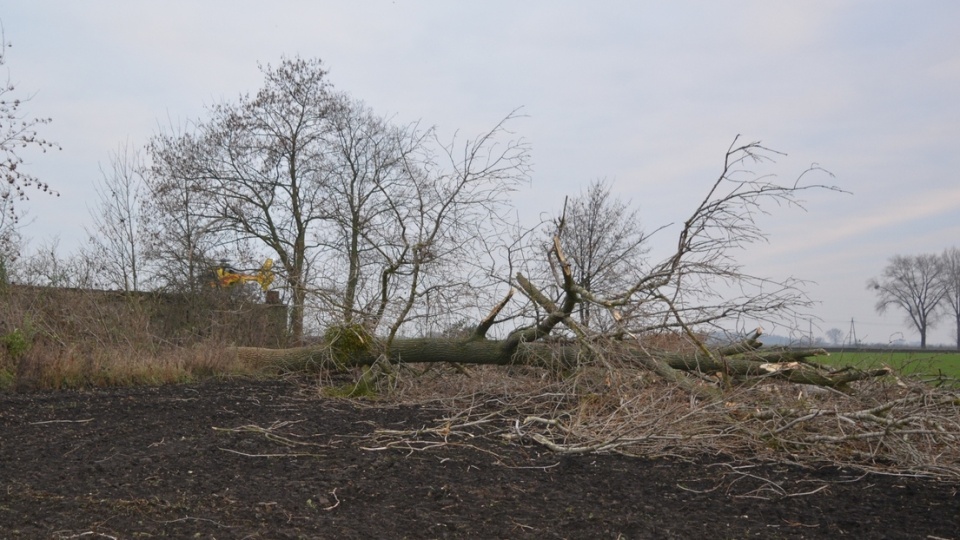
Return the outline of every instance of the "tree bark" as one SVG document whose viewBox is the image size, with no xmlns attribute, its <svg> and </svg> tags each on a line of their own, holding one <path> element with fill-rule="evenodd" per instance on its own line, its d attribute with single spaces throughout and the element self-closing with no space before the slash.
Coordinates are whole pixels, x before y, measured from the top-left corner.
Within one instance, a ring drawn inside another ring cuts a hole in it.
<svg viewBox="0 0 960 540">
<path fill-rule="evenodd" d="M 834 387 L 842 387 L 852 381 L 885 375 L 890 371 L 885 369 L 868 371 L 852 370 L 830 371 L 808 363 L 805 358 L 828 354 L 821 349 L 772 351 L 762 354 L 751 352 L 722 357 L 718 352 L 728 350 L 749 350 L 749 341 L 739 345 L 715 350 L 712 358 L 699 354 L 651 353 L 637 346 L 622 342 L 603 345 L 602 352 L 610 358 L 648 368 L 662 375 L 662 366 L 685 372 L 718 373 L 741 378 L 759 377 L 780 379 L 795 383 Z M 485 365 L 526 365 L 560 370 L 572 368 L 594 360 L 596 347 L 588 348 L 575 342 L 559 344 L 506 340 L 429 338 L 395 339 L 390 345 L 388 359 L 391 363 L 451 363 Z M 372 365 L 385 355 L 382 342 L 377 341 L 367 348 L 359 350 L 344 350 L 325 344 L 287 349 L 270 349 L 243 347 L 232 348 L 238 360 L 260 370 L 313 371 L 321 369 L 341 369 Z"/>
</svg>

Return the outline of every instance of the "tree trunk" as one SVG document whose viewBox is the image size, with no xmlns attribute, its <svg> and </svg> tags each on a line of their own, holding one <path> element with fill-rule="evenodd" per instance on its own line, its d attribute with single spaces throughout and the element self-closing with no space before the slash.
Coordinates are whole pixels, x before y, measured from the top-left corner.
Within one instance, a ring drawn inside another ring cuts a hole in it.
<svg viewBox="0 0 960 540">
<path fill-rule="evenodd" d="M 960 351 L 960 308 L 956 313 L 956 340 L 957 350 Z"/>
<path fill-rule="evenodd" d="M 334 343 L 287 349 L 271 349 L 239 347 L 233 349 L 239 361 L 261 370 L 310 371 L 321 369 L 339 369 L 372 365 L 385 354 L 391 363 L 451 363 L 489 365 L 526 365 L 556 369 L 568 369 L 590 361 L 596 347 L 587 348 L 576 343 L 552 344 L 507 340 L 428 338 L 395 339 L 386 353 L 380 341 L 364 349 L 344 350 Z M 867 371 L 851 370 L 831 371 L 809 363 L 806 358 L 827 354 L 823 349 L 774 351 L 759 354 L 744 346 L 718 349 L 711 358 L 701 354 L 682 355 L 666 353 L 653 355 L 638 347 L 623 343 L 607 345 L 603 352 L 609 358 L 646 367 L 667 366 L 673 370 L 742 377 L 771 377 L 798 383 L 832 387 L 839 387 L 856 380 L 888 374 L 886 369 Z M 723 351 L 737 352 L 731 356 L 722 356 Z"/>
<path fill-rule="evenodd" d="M 290 307 L 290 343 L 297 345 L 302 344 L 304 315 L 304 306 L 306 298 L 306 290 L 299 280 L 291 282 L 292 296 L 292 304 Z"/>
</svg>

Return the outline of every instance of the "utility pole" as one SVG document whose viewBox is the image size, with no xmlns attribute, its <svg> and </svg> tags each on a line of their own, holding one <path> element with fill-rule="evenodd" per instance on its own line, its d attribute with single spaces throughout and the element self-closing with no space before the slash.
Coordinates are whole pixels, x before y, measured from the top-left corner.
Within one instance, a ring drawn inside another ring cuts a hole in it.
<svg viewBox="0 0 960 540">
<path fill-rule="evenodd" d="M 859 347 L 859 342 L 856 333 L 854 318 L 851 318 L 850 324 L 850 328 L 848 332 L 848 336 L 852 347 Z"/>
</svg>

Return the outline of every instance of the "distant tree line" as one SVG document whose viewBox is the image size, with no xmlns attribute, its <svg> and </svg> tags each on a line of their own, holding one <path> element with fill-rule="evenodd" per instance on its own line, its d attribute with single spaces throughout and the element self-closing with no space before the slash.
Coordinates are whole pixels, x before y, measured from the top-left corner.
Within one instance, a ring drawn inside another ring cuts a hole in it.
<svg viewBox="0 0 960 540">
<path fill-rule="evenodd" d="M 889 260 L 880 277 L 868 279 L 867 288 L 877 295 L 876 312 L 881 314 L 892 308 L 904 313 L 905 322 L 917 330 L 920 336 L 921 349 L 927 346 L 927 332 L 943 319 L 950 318 L 955 323 L 957 348 L 960 349 L 960 249 L 951 246 L 941 254 L 924 254 L 912 256 L 895 255 Z"/>
</svg>

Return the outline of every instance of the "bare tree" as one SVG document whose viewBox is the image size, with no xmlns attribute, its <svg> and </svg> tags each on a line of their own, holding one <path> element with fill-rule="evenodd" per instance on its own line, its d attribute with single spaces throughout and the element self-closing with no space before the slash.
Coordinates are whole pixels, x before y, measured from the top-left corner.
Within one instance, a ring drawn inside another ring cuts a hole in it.
<svg viewBox="0 0 960 540">
<path fill-rule="evenodd" d="M 823 170 L 813 166 L 803 173 L 795 184 L 782 186 L 772 182 L 768 176 L 758 176 L 751 168 L 771 162 L 776 153 L 755 142 L 743 144 L 737 138 L 726 153 L 721 173 L 691 215 L 681 226 L 673 253 L 646 267 L 629 284 L 611 294 L 600 295 L 575 285 L 572 290 L 586 301 L 621 314 L 616 317 L 625 320 L 623 329 L 635 334 L 659 330 L 679 330 L 693 339 L 693 328 L 706 330 L 735 322 L 739 325 L 753 321 L 779 321 L 810 305 L 797 280 L 791 278 L 773 279 L 746 273 L 734 257 L 735 251 L 767 238 L 756 222 L 755 215 L 765 213 L 765 204 L 802 206 L 798 195 L 805 190 L 831 188 L 817 184 L 800 184 L 806 174 Z"/>
<path fill-rule="evenodd" d="M 141 290 L 144 259 L 142 255 L 144 235 L 142 212 L 146 187 L 143 178 L 144 163 L 141 153 L 127 142 L 118 146 L 118 150 L 109 156 L 110 164 L 109 170 L 101 169 L 101 179 L 95 187 L 99 200 L 96 209 L 90 210 L 95 230 L 87 230 L 93 259 L 101 269 L 102 279 L 109 287 L 129 291 Z"/>
<path fill-rule="evenodd" d="M 26 189 L 32 187 L 46 193 L 59 195 L 45 183 L 23 170 L 24 160 L 19 152 L 26 148 L 36 148 L 44 152 L 51 149 L 60 149 L 60 146 L 39 136 L 36 129 L 51 122 L 51 118 L 28 117 L 21 110 L 25 102 L 29 101 L 29 97 L 24 98 L 16 96 L 16 86 L 11 80 L 8 71 L 5 84 L 0 85 L 0 176 L 3 180 L 0 184 L 0 251 L 0 272 L 4 283 L 8 278 L 8 273 L 12 271 L 11 265 L 19 254 L 19 248 L 22 241 L 19 232 L 19 223 L 22 213 L 18 211 L 16 202 L 27 199 Z M 7 42 L 2 23 L 0 21 L 0 67 L 5 66 L 7 61 L 7 50 L 13 45 Z"/>
<path fill-rule="evenodd" d="M 418 125 L 397 128 L 375 115 L 360 102 L 355 102 L 335 115 L 329 159 L 334 166 L 325 190 L 329 212 L 317 234 L 324 249 L 323 267 L 329 271 L 322 278 L 337 295 L 332 301 L 343 313 L 343 322 L 351 323 L 355 314 L 372 333 L 382 325 L 392 340 L 402 326 L 425 315 L 424 300 L 430 298 L 446 312 L 457 311 L 468 292 L 469 259 L 481 248 L 479 241 L 506 202 L 505 196 L 524 179 L 529 150 L 521 140 L 503 141 L 512 113 L 489 131 L 459 146 L 455 140 L 441 145 L 433 129 L 420 130 Z M 342 268 L 346 283 L 337 281 L 337 268 Z"/>
<path fill-rule="evenodd" d="M 868 279 L 867 288 L 874 291 L 878 298 L 875 308 L 879 314 L 885 313 L 891 306 L 904 311 L 906 323 L 913 325 L 920 335 L 920 347 L 926 348 L 927 332 L 937 321 L 939 315 L 938 308 L 947 293 L 944 281 L 941 277 L 941 258 L 933 254 L 926 254 L 915 256 L 893 256 L 884 270 L 881 277 Z"/>
<path fill-rule="evenodd" d="M 954 319 L 956 331 L 956 341 L 958 350 L 960 350 L 960 250 L 956 247 L 952 247 L 946 249 L 941 256 L 941 262 L 942 266 L 940 276 L 945 293 L 944 298 L 946 302 L 947 308 Z"/>
<path fill-rule="evenodd" d="M 319 303 L 320 314 L 337 314 L 329 322 L 351 324 L 358 321 L 373 330 L 388 318 L 389 333 L 394 336 L 405 322 L 416 318 L 419 298 L 450 283 L 453 273 L 440 270 L 456 252 L 462 254 L 483 227 L 468 225 L 487 220 L 522 174 L 528 155 L 523 142 L 500 143 L 503 124 L 460 149 L 427 145 L 437 140 L 434 131 L 414 125 L 398 127 L 373 113 L 366 105 L 332 90 L 320 60 L 284 59 L 278 67 L 262 67 L 266 84 L 254 97 L 243 96 L 237 104 L 222 104 L 210 109 L 210 118 L 181 133 L 155 137 L 150 147 L 156 181 L 163 187 L 165 179 L 185 182 L 199 200 L 189 206 L 193 217 L 240 242 L 250 241 L 272 252 L 291 293 L 291 338 L 301 339 L 308 296 Z M 449 164 L 438 163 L 438 156 L 448 159 Z"/>
<path fill-rule="evenodd" d="M 22 240 L 20 232 L 20 216 L 13 207 L 13 201 L 9 199 L 0 199 L 0 265 L 2 265 L 1 271 L 5 272 L 7 265 L 17 258 Z M 5 278 L 0 281 L 4 282 Z"/>
<path fill-rule="evenodd" d="M 383 311 L 377 308 L 383 296 L 389 296 L 392 280 L 406 263 L 407 247 L 401 238 L 407 203 L 413 195 L 413 169 L 411 154 L 418 151 L 423 137 L 414 127 L 400 128 L 377 116 L 364 103 L 340 96 L 342 106 L 330 114 L 330 135 L 321 151 L 328 165 L 321 190 L 324 204 L 320 226 L 315 228 L 312 235 L 320 252 L 320 266 L 325 270 L 316 275 L 314 289 L 330 311 L 340 314 L 340 321 L 350 325 L 358 315 L 367 326 L 377 326 Z"/>
<path fill-rule="evenodd" d="M 177 177 L 189 181 L 189 190 L 200 195 L 200 202 L 191 209 L 200 220 L 236 235 L 239 239 L 256 241 L 272 252 L 292 293 L 291 332 L 294 341 L 302 337 L 304 308 L 308 285 L 306 281 L 311 252 L 317 245 L 311 241 L 310 231 L 326 212 L 323 189 L 328 163 L 322 150 L 329 127 L 329 115 L 342 105 L 330 91 L 325 70 L 319 61 L 285 60 L 277 67 L 262 67 L 266 85 L 254 96 L 243 96 L 237 104 L 220 104 L 209 109 L 210 119 L 195 126 L 194 133 L 155 137 L 151 146 L 152 158 L 162 169 L 177 171 Z"/>
<path fill-rule="evenodd" d="M 12 207 L 13 201 L 9 199 L 0 199 L 0 290 L 10 283 L 10 268 L 19 255 L 22 242 L 20 231 L 19 216 Z"/>
<path fill-rule="evenodd" d="M 557 224 L 562 247 L 569 260 L 574 281 L 578 286 L 599 296 L 607 296 L 624 288 L 642 271 L 643 259 L 648 250 L 644 246 L 646 238 L 641 227 L 637 210 L 631 210 L 626 202 L 612 196 L 610 183 L 598 180 L 591 183 L 585 192 L 570 200 Z M 577 310 L 580 324 L 586 326 L 609 327 L 614 321 L 608 317 L 595 321 L 591 320 L 594 305 L 588 301 L 580 301 Z M 600 309 L 601 315 L 607 311 Z"/>
<path fill-rule="evenodd" d="M 830 328 L 826 333 L 827 338 L 829 339 L 831 344 L 835 346 L 842 344 L 845 336 L 843 331 L 837 328 Z"/>
<path fill-rule="evenodd" d="M 55 237 L 44 242 L 17 259 L 8 269 L 10 281 L 22 285 L 41 286 L 63 288 L 98 288 L 103 286 L 98 268 L 89 257 L 79 254 L 62 255 L 60 251 L 59 238 Z"/>
<path fill-rule="evenodd" d="M 3 179 L 0 196 L 3 200 L 8 220 L 15 223 L 18 218 L 13 201 L 27 199 L 26 188 L 34 187 L 42 192 L 56 194 L 48 185 L 22 169 L 24 161 L 18 152 L 25 148 L 33 147 L 45 152 L 50 149 L 60 149 L 59 145 L 40 137 L 37 132 L 37 128 L 52 121 L 50 118 L 30 117 L 25 116 L 21 109 L 24 103 L 30 99 L 15 96 L 16 86 L 11 80 L 8 72 L 6 83 L 0 86 L 0 175 Z M 4 66 L 7 60 L 6 52 L 12 45 L 6 41 L 2 25 L 0 23 L 0 66 Z"/>
<path fill-rule="evenodd" d="M 380 273 L 383 278 L 390 272 L 403 292 L 399 297 L 390 327 L 388 343 L 396 336 L 401 326 L 424 315 L 423 299 L 432 297 L 434 305 L 428 307 L 446 312 L 447 320 L 463 317 L 461 313 L 475 311 L 479 290 L 494 286 L 472 261 L 483 250 L 485 241 L 498 235 L 504 222 L 500 215 L 506 204 L 506 196 L 526 179 L 530 149 L 522 139 L 504 140 L 510 134 L 505 125 L 515 117 L 512 112 L 492 129 L 458 145 L 456 140 L 442 145 L 434 138 L 440 149 L 434 152 L 429 150 L 416 162 L 405 159 L 405 168 L 413 173 L 406 191 L 409 197 L 391 197 L 398 227 L 394 242 L 404 247 Z M 387 304 L 386 289 L 382 288 L 378 313 L 382 315 Z"/>
<path fill-rule="evenodd" d="M 148 260 L 152 270 L 151 278 L 161 289 L 186 292 L 195 295 L 207 286 L 218 258 L 228 258 L 223 246 L 226 242 L 215 219 L 205 216 L 203 210 L 208 204 L 206 190 L 201 189 L 201 181 L 187 165 L 197 153 L 199 144 L 193 136 L 180 129 L 158 136 L 151 143 L 146 152 L 154 158 L 144 178 L 147 191 L 142 203 L 141 214 L 151 217 L 144 222 L 145 230 L 144 258 Z"/>
</svg>

